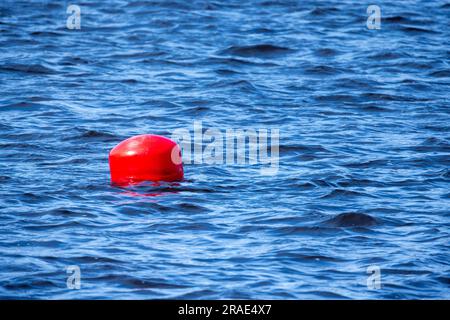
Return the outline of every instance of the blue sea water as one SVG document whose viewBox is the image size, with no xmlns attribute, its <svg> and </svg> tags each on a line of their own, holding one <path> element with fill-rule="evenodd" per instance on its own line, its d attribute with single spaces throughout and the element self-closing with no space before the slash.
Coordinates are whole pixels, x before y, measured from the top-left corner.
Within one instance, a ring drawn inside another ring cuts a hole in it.
<svg viewBox="0 0 450 320">
<path fill-rule="evenodd" d="M 180 1 L 33 1 L 1 0 L 0 11 L 0 299 L 22 299 L 226 299 L 415 299 L 450 299 L 450 94 L 450 1 L 268 1 Z M 185 182 L 120 188 L 109 185 L 108 151 L 123 139 L 145 132 L 169 136 L 176 128 L 192 128 L 193 121 L 202 121 L 204 128 L 280 129 L 278 174 L 271 176 L 260 175 L 261 164 L 237 165 L 185 164 Z M 81 29 L 67 29 L 67 5 L 78 4 L 81 10 Z M 366 25 L 368 5 L 381 7 L 381 29 L 369 30 Z M 81 289 L 67 288 L 68 266 L 79 266 L 81 273 Z M 378 269 L 382 288 L 368 286 L 370 269 Z"/>
</svg>

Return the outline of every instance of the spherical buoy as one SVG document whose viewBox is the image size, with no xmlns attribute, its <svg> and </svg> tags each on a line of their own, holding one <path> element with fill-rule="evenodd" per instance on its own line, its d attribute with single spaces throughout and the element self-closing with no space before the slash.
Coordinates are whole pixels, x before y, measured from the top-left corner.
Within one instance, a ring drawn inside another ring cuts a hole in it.
<svg viewBox="0 0 450 320">
<path fill-rule="evenodd" d="M 183 179 L 184 174 L 180 147 L 172 140 L 162 136 L 146 134 L 132 137 L 121 142 L 110 151 L 109 157 L 109 161 L 111 177 L 111 183 L 119 185 L 125 185 L 134 184 L 145 181 L 179 181 Z"/>
</svg>

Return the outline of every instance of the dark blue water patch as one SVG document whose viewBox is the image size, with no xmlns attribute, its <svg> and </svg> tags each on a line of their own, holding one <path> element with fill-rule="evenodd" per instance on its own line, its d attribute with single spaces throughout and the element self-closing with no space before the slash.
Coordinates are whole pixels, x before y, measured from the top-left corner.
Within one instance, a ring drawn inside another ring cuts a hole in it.
<svg viewBox="0 0 450 320">
<path fill-rule="evenodd" d="M 381 30 L 367 30 L 367 5 L 356 6 L 352 1 L 219 1 L 122 1 L 81 3 L 81 30 L 66 29 L 68 1 L 20 2 L 9 0 L 0 3 L 0 89 L 0 235 L 1 259 L 0 297 L 7 299 L 102 299 L 107 298 L 254 299 L 417 299 L 448 298 L 449 247 L 449 164 L 448 59 L 449 53 L 448 3 L 444 1 L 418 1 L 413 7 L 381 0 Z M 152 133 L 170 136 L 176 128 L 192 128 L 193 121 L 202 121 L 205 128 L 232 129 L 260 128 L 280 130 L 278 174 L 262 177 L 259 170 L 264 165 L 185 164 L 186 180 L 173 184 L 146 183 L 128 188 L 109 185 L 108 151 L 121 141 L 135 134 Z M 66 285 L 68 265 L 81 267 L 81 290 L 69 290 Z M 381 290 L 367 289 L 368 266 L 381 267 Z"/>
<path fill-rule="evenodd" d="M 420 34 L 424 33 L 429 34 L 436 33 L 436 31 L 430 29 L 417 27 L 409 26 L 403 26 L 403 28 L 401 30 L 408 33 L 415 33 Z"/>
<path fill-rule="evenodd" d="M 0 107 L 2 111 L 16 111 L 29 112 L 36 111 L 47 110 L 50 108 L 54 108 L 47 105 L 41 103 L 37 103 L 22 101 L 24 102 L 21 102 L 15 103 Z"/>
<path fill-rule="evenodd" d="M 205 60 L 207 61 L 202 61 L 199 63 L 204 64 L 209 64 L 222 66 L 226 66 L 240 68 L 247 67 L 245 66 L 252 67 L 274 67 L 279 66 L 274 62 L 267 62 L 252 60 L 247 59 L 249 58 L 229 58 L 215 57 L 211 57 L 207 59 Z"/>
<path fill-rule="evenodd" d="M 440 70 L 431 72 L 430 75 L 430 76 L 440 78 L 449 78 L 450 76 L 450 69 L 443 69 L 445 70 Z"/>
<path fill-rule="evenodd" d="M 238 75 L 241 73 L 239 72 L 234 70 L 226 69 L 219 69 L 215 70 L 216 73 L 220 75 L 227 76 Z"/>
<path fill-rule="evenodd" d="M 138 288 L 142 289 L 143 288 L 168 289 L 178 289 L 187 287 L 182 285 L 163 282 L 158 279 L 143 279 L 138 277 L 134 277 L 121 274 L 117 275 L 109 275 L 104 277 L 90 278 L 87 280 L 92 281 L 98 281 L 115 282 L 120 285 L 126 288 L 131 288 L 133 289 Z"/>
<path fill-rule="evenodd" d="M 269 44 L 256 44 L 258 45 L 236 46 L 232 46 L 222 51 L 223 54 L 227 54 L 246 57 L 265 58 L 271 57 L 275 57 L 281 55 L 286 54 L 293 51 L 292 49 L 285 47 L 277 46 Z"/>
<path fill-rule="evenodd" d="M 3 284 L 3 286 L 6 290 L 21 291 L 27 291 L 35 287 L 38 287 L 46 289 L 47 289 L 59 286 L 58 285 L 56 281 L 40 280 L 34 280 L 30 281 L 27 279 L 23 279 L 21 280 L 17 279 L 13 279 Z"/>
<path fill-rule="evenodd" d="M 332 75 L 336 75 L 343 72 L 343 70 L 341 70 L 338 68 L 332 66 L 326 65 L 318 65 L 307 68 L 305 71 L 306 74 L 315 75 L 321 75 L 325 76 Z"/>
<path fill-rule="evenodd" d="M 334 227 L 364 227 L 373 226 L 378 224 L 377 220 L 371 216 L 367 214 L 361 213 L 343 213 L 338 215 L 323 222 L 324 225 Z"/>
<path fill-rule="evenodd" d="M 341 189 L 335 189 L 320 198 L 325 199 L 334 199 L 339 200 L 352 198 L 363 197 L 376 197 L 368 193 L 361 192 L 349 190 Z"/>
<path fill-rule="evenodd" d="M 11 179 L 11 177 L 5 175 L 1 175 L 3 176 L 0 176 L 0 183 L 5 183 L 7 181 Z"/>
<path fill-rule="evenodd" d="M 6 65 L 2 65 L 0 66 L 0 70 L 2 70 L 6 72 L 21 73 L 40 75 L 49 75 L 57 73 L 56 71 L 52 69 L 39 64 L 32 65 L 24 64 L 8 64 Z"/>
<path fill-rule="evenodd" d="M 393 60 L 398 59 L 407 58 L 411 57 L 408 53 L 400 52 L 382 51 L 384 52 L 379 52 L 369 57 L 370 59 L 377 60 Z"/>
<path fill-rule="evenodd" d="M 413 23 L 411 22 L 415 20 L 412 20 L 408 17 L 406 16 L 394 15 L 392 16 L 384 17 L 383 20 L 385 22 L 396 24 L 401 23 Z"/>
<path fill-rule="evenodd" d="M 316 225 L 314 226 L 309 226 L 288 226 L 280 227 L 274 230 L 271 230 L 274 234 L 282 236 L 287 236 L 292 237 L 297 236 L 306 237 L 304 236 L 323 237 L 332 237 L 336 235 L 336 229 L 329 227 Z"/>
</svg>

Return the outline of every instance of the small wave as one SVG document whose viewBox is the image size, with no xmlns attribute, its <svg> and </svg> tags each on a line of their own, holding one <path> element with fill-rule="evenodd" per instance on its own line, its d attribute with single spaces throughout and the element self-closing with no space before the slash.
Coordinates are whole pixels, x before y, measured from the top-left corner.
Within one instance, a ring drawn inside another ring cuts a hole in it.
<svg viewBox="0 0 450 320">
<path fill-rule="evenodd" d="M 386 160 L 381 159 L 378 159 L 374 160 L 359 162 L 355 162 L 344 164 L 345 167 L 352 168 L 365 168 L 382 167 L 386 166 L 388 163 L 388 161 Z"/>
<path fill-rule="evenodd" d="M 407 58 L 410 56 L 405 53 L 401 53 L 389 51 L 383 51 L 370 56 L 369 55 L 369 59 L 378 60 L 393 60 L 403 58 Z"/>
<path fill-rule="evenodd" d="M 249 81 L 245 80 L 238 80 L 236 81 L 220 81 L 215 83 L 211 85 L 211 87 L 218 88 L 223 88 L 227 87 L 234 88 L 238 88 L 243 91 L 249 93 L 253 92 L 254 93 L 258 93 L 259 91 L 260 90 Z"/>
<path fill-rule="evenodd" d="M 196 2 L 190 3 L 191 2 L 179 1 L 131 1 L 122 6 L 125 8 L 147 8 L 151 6 L 158 8 L 164 8 L 174 10 L 188 10 L 193 9 L 194 4 L 196 4 Z"/>
<path fill-rule="evenodd" d="M 176 228 L 177 230 L 196 231 L 206 231 L 204 232 L 215 231 L 213 232 L 220 230 L 220 228 L 219 228 L 213 224 L 209 223 L 203 223 L 200 222 L 196 223 L 185 223 L 177 226 Z"/>
<path fill-rule="evenodd" d="M 429 74 L 430 76 L 434 77 L 443 78 L 450 77 L 450 69 L 443 69 L 445 70 L 441 70 L 435 71 Z"/>
<path fill-rule="evenodd" d="M 203 290 L 192 290 L 191 292 L 185 293 L 182 294 L 175 297 L 177 300 L 206 299 L 218 299 L 220 296 L 219 292 L 214 291 L 209 289 L 205 289 Z"/>
<path fill-rule="evenodd" d="M 373 100 L 378 101 L 399 101 L 407 102 L 424 101 L 422 102 L 428 101 L 428 99 L 424 99 L 408 96 L 402 96 L 390 94 L 376 93 L 367 93 L 363 94 L 363 97 Z"/>
<path fill-rule="evenodd" d="M 335 14 L 338 10 L 337 8 L 333 7 L 319 7 L 312 9 L 310 12 L 311 15 L 317 16 L 321 16 L 331 14 Z"/>
<path fill-rule="evenodd" d="M 290 260 L 300 261 L 305 262 L 341 262 L 345 261 L 345 260 L 338 258 L 329 256 L 321 255 L 310 255 L 293 251 L 280 251 L 276 253 L 276 256 L 280 258 L 286 258 Z"/>
<path fill-rule="evenodd" d="M 118 140 L 118 137 L 115 135 L 106 131 L 103 131 L 91 129 L 83 129 L 77 128 L 77 130 L 81 132 L 80 133 L 76 135 L 71 134 L 71 135 L 64 138 L 63 140 L 82 139 L 105 141 L 105 142 Z"/>
<path fill-rule="evenodd" d="M 117 283 L 125 287 L 134 288 L 149 288 L 170 289 L 174 289 L 185 288 L 185 285 L 178 284 L 174 284 L 158 279 L 139 278 L 137 277 L 124 274 L 108 274 L 103 276 L 95 277 L 86 277 L 85 280 L 88 281 L 104 281 Z"/>
<path fill-rule="evenodd" d="M 436 31 L 428 29 L 416 27 L 407 26 L 409 27 L 403 27 L 402 30 L 403 31 L 410 33 L 418 33 L 416 34 L 425 33 L 436 33 Z"/>
<path fill-rule="evenodd" d="M 56 37 L 64 35 L 63 34 L 62 32 L 48 31 L 35 31 L 31 32 L 31 35 L 35 37 L 35 36 L 50 37 L 52 38 Z"/>
<path fill-rule="evenodd" d="M 227 75 L 225 76 L 238 74 L 242 73 L 234 70 L 228 69 L 218 69 L 214 71 L 217 72 L 215 73 L 222 75 Z"/>
<path fill-rule="evenodd" d="M 90 217 L 94 218 L 98 215 L 87 212 L 81 211 L 76 211 L 65 208 L 56 208 L 44 212 L 41 214 L 45 215 L 49 215 L 53 216 L 69 218 L 78 217 Z"/>
<path fill-rule="evenodd" d="M 386 107 L 383 107 L 375 105 L 366 105 L 362 106 L 358 106 L 358 109 L 365 112 L 393 112 L 395 111 L 391 109 Z"/>
<path fill-rule="evenodd" d="M 237 67 L 249 66 L 268 67 L 273 67 L 277 66 L 277 64 L 272 62 L 260 62 L 252 61 L 245 59 L 233 58 L 211 57 L 209 57 L 201 62 L 202 64 L 223 65 Z"/>
<path fill-rule="evenodd" d="M 267 44 L 258 44 L 260 45 L 238 46 L 232 46 L 223 51 L 224 54 L 228 54 L 246 57 L 261 57 L 259 58 L 275 56 L 292 52 L 293 50 L 289 48 L 278 46 Z"/>
<path fill-rule="evenodd" d="M 329 95 L 325 95 L 315 96 L 314 99 L 319 102 L 343 102 L 341 103 L 350 102 L 356 102 L 357 97 L 352 95 L 344 94 L 333 94 Z"/>
<path fill-rule="evenodd" d="M 0 110 L 5 111 L 13 111 L 11 110 L 20 111 L 24 111 L 26 112 L 40 110 L 46 108 L 54 108 L 47 105 L 23 101 L 21 102 L 15 103 L 0 107 Z"/>
<path fill-rule="evenodd" d="M 316 226 L 286 226 L 277 228 L 273 228 L 272 232 L 277 233 L 288 236 L 300 235 L 301 236 L 305 235 L 314 236 L 323 236 L 327 234 L 334 234 L 336 229 L 325 226 L 320 226 L 314 225 Z"/>
<path fill-rule="evenodd" d="M 375 197 L 371 195 L 370 194 L 361 192 L 348 190 L 340 189 L 334 189 L 334 190 L 327 194 L 321 197 L 321 199 L 327 199 L 340 198 L 359 197 Z"/>
<path fill-rule="evenodd" d="M 323 57 L 329 57 L 334 56 L 338 54 L 338 51 L 334 49 L 330 48 L 321 48 L 317 50 L 316 49 L 316 54 Z"/>
<path fill-rule="evenodd" d="M 86 65 L 90 63 L 88 60 L 83 58 L 74 56 L 69 56 L 71 57 L 65 57 L 58 63 L 61 65 L 67 66 L 82 65 Z"/>
<path fill-rule="evenodd" d="M 387 22 L 398 23 L 410 23 L 411 21 L 410 19 L 402 16 L 396 15 L 397 16 L 392 16 L 383 18 L 383 21 Z"/>
<path fill-rule="evenodd" d="M 32 64 L 28 65 L 20 64 L 5 64 L 0 66 L 0 70 L 15 72 L 20 72 L 30 74 L 32 74 L 49 75 L 58 73 L 56 71 L 52 69 L 39 64 Z"/>
<path fill-rule="evenodd" d="M 167 298 L 215 299 L 240 298 L 260 299 L 287 298 L 440 298 L 448 296 L 449 275 L 444 271 L 408 277 L 409 271 L 440 270 L 449 263 L 448 236 L 450 190 L 448 81 L 450 77 L 447 18 L 450 6 L 448 0 L 422 1 L 413 6 L 383 11 L 382 30 L 366 31 L 366 8 L 344 1 L 325 2 L 264 0 L 243 1 L 113 0 L 82 5 L 82 30 L 67 30 L 64 20 L 54 18 L 65 14 L 65 1 L 42 4 L 1 6 L 0 21 L 0 106 L 0 242 L 2 278 L 0 296 L 12 299 Z M 134 134 L 149 133 L 171 136 L 176 128 L 189 129 L 191 152 L 205 151 L 210 140 L 194 141 L 192 125 L 203 120 L 203 135 L 207 129 L 280 129 L 278 174 L 263 177 L 259 169 L 267 166 L 260 151 L 257 165 L 235 163 L 239 153 L 248 161 L 251 148 L 223 142 L 222 151 L 235 151 L 233 160 L 216 165 L 184 163 L 186 179 L 176 183 L 141 184 L 123 187 L 111 186 L 107 152 L 118 143 Z M 369 264 L 389 269 L 382 291 L 361 290 Z M 81 265 L 82 290 L 66 290 L 67 265 Z"/>
<path fill-rule="evenodd" d="M 103 263 L 112 263 L 116 264 L 124 262 L 123 261 L 109 257 L 95 256 L 91 256 L 86 255 L 82 256 L 70 257 L 70 260 L 75 263 L 80 264 L 84 264 Z"/>
<path fill-rule="evenodd" d="M 350 187 L 382 187 L 386 185 L 385 183 L 373 180 L 365 179 L 350 178 L 337 182 L 338 186 L 345 188 Z"/>
<path fill-rule="evenodd" d="M 280 145 L 279 148 L 280 153 L 291 152 L 314 153 L 323 152 L 325 153 L 330 151 L 320 145 L 302 145 L 298 144 L 300 145 Z"/>
<path fill-rule="evenodd" d="M 181 203 L 176 206 L 176 207 L 181 210 L 185 212 L 198 213 L 202 212 L 209 211 L 206 207 L 199 205 L 191 203 Z"/>
<path fill-rule="evenodd" d="M 9 290 L 15 291 L 32 290 L 36 288 L 46 289 L 49 288 L 53 288 L 58 287 L 59 283 L 56 281 L 40 280 L 32 280 L 28 279 L 22 280 L 18 279 L 14 279 L 7 282 L 3 285 L 3 287 Z"/>
</svg>

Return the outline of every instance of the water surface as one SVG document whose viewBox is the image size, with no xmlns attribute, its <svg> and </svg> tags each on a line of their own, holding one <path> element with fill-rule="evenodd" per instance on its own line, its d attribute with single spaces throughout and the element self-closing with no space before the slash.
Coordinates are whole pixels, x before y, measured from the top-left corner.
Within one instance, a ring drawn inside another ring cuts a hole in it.
<svg viewBox="0 0 450 320">
<path fill-rule="evenodd" d="M 66 23 L 68 1 L 2 1 L 0 5 L 0 271 L 0 298 L 66 299 L 93 298 L 133 299 L 178 298 L 207 299 L 299 299 L 358 298 L 407 299 L 449 298 L 450 152 L 450 85 L 449 1 L 376 1 L 382 11 L 381 30 L 366 29 L 368 1 L 122 1 L 76 1 L 81 8 L 81 30 L 67 30 Z M 169 135 L 177 128 L 192 128 L 193 121 L 202 121 L 204 127 L 280 129 L 280 164 L 276 176 L 260 176 L 261 165 L 185 165 L 186 180 L 177 185 L 145 186 L 123 189 L 109 185 L 108 151 L 123 139 L 141 133 Z M 73 265 L 81 267 L 81 290 L 66 288 L 67 267 Z M 370 265 L 381 268 L 382 289 L 369 290 L 366 284 Z"/>
</svg>

